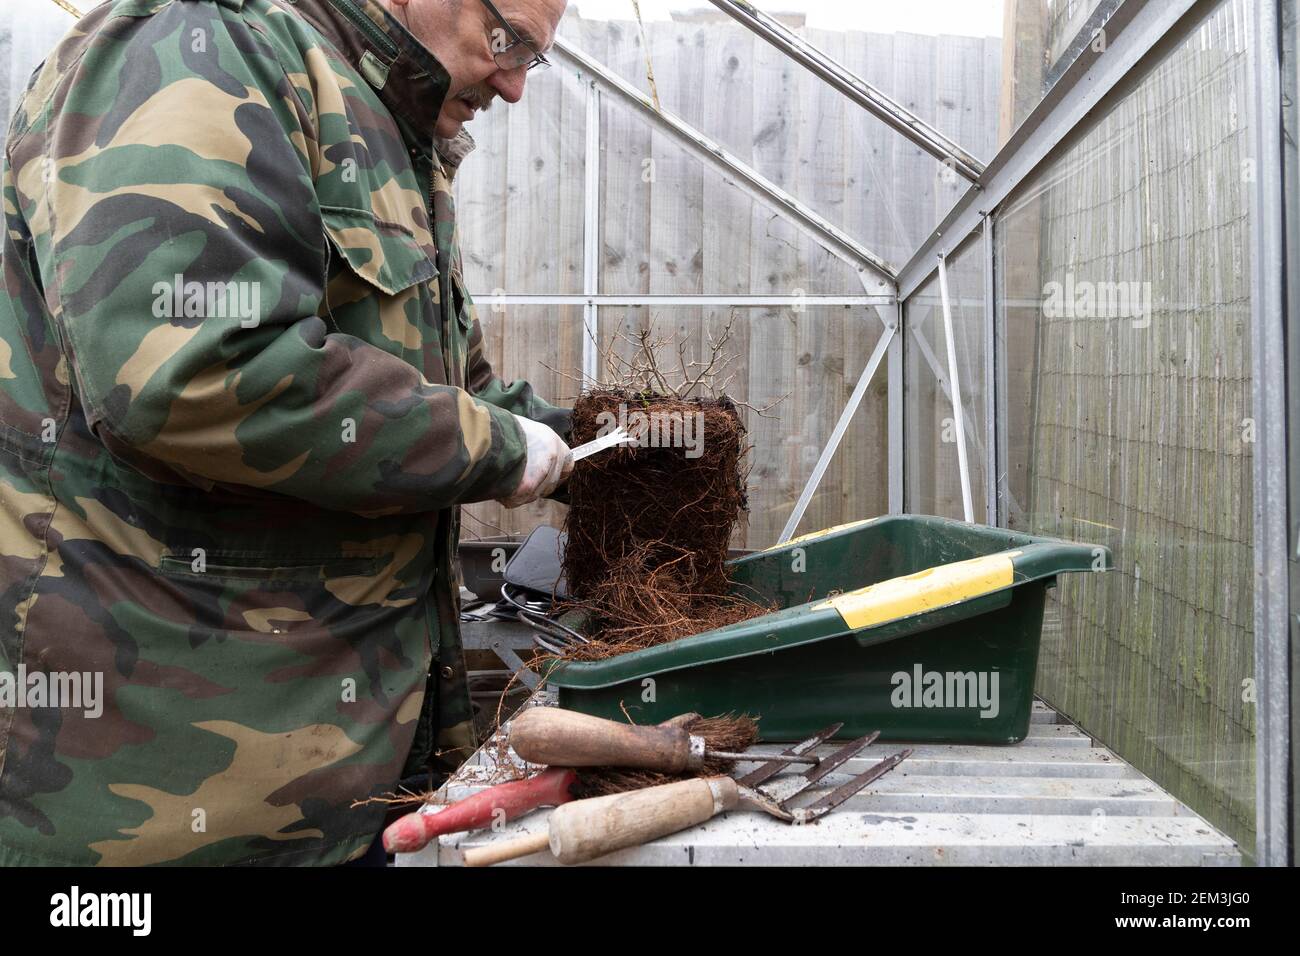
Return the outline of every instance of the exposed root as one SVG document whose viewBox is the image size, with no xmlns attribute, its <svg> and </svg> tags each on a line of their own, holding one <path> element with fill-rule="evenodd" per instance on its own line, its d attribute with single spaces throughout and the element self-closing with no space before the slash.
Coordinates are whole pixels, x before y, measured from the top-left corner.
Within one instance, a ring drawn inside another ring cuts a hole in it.
<svg viewBox="0 0 1300 956">
<path fill-rule="evenodd" d="M 747 501 L 742 467 L 744 430 L 734 405 L 727 399 L 684 399 L 601 388 L 581 396 L 573 413 L 573 443 L 586 442 L 622 423 L 642 437 L 639 444 L 620 447 L 580 462 L 570 480 L 564 570 L 572 599 L 566 608 L 588 612 L 593 643 L 572 650 L 569 659 L 592 660 L 679 639 L 767 613 L 772 609 L 733 593 L 725 568 L 729 539 Z"/>
</svg>

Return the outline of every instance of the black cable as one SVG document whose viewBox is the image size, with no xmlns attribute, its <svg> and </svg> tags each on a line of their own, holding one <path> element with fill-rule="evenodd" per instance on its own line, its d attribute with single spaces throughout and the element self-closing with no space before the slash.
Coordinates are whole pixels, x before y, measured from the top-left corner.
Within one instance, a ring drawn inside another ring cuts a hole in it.
<svg viewBox="0 0 1300 956">
<path fill-rule="evenodd" d="M 516 615 L 519 620 L 538 631 L 567 645 L 574 643 L 586 644 L 590 643 L 590 639 L 573 629 L 520 602 L 511 592 L 509 583 L 503 583 L 501 590 L 503 598 L 516 609 Z M 555 652 L 549 645 L 542 645 L 535 636 L 534 640 L 546 649 Z"/>
</svg>

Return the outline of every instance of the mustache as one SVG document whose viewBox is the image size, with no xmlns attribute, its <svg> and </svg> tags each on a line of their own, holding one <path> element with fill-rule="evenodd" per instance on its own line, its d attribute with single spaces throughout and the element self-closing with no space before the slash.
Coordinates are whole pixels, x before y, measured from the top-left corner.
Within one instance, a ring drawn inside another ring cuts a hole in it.
<svg viewBox="0 0 1300 956">
<path fill-rule="evenodd" d="M 474 109 L 480 111 L 486 111 L 490 106 L 495 96 L 494 92 L 481 86 L 476 86 L 462 92 L 456 97 L 465 101 Z"/>
</svg>

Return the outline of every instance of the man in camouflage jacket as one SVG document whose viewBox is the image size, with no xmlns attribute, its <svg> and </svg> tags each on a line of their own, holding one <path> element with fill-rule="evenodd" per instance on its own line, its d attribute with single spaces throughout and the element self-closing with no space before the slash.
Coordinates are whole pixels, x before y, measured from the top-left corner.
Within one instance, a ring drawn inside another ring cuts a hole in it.
<svg viewBox="0 0 1300 956">
<path fill-rule="evenodd" d="M 383 0 L 230 0 L 109 0 L 83 18 L 36 72 L 13 120 L 5 152 L 0 331 L 0 864 L 332 864 L 362 855 L 382 826 L 382 807 L 350 808 L 424 768 L 438 751 L 461 758 L 474 746 L 452 575 L 459 504 L 495 499 L 514 505 L 550 493 L 567 471 L 568 412 L 542 402 L 526 382 L 503 383 L 488 366 L 456 247 L 451 178 L 469 143 L 459 124 L 496 96 L 518 100 L 529 61 L 552 40 L 562 0 Z"/>
</svg>

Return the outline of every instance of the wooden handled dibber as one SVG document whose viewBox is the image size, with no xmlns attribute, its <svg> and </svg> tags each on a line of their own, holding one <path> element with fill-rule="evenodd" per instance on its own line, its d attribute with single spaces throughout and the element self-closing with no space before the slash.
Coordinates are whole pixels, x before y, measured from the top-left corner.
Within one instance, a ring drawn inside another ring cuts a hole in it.
<svg viewBox="0 0 1300 956">
<path fill-rule="evenodd" d="M 583 863 L 627 847 L 637 846 L 707 821 L 719 813 L 735 808 L 739 801 L 739 789 L 735 781 L 725 775 L 685 780 L 639 790 L 576 801 L 559 806 L 551 814 L 545 832 L 464 851 L 465 866 L 485 866 L 532 854 L 548 847 L 555 858 L 563 864 Z"/>
<path fill-rule="evenodd" d="M 606 766 L 651 770 L 674 774 L 701 769 L 706 758 L 773 761 L 807 764 L 817 763 L 817 758 L 805 756 L 783 756 L 764 754 L 760 757 L 707 750 L 704 738 L 693 734 L 675 721 L 648 727 L 626 724 L 552 707 L 534 707 L 511 720 L 509 744 L 525 761 L 552 766 L 575 767 Z"/>
</svg>

